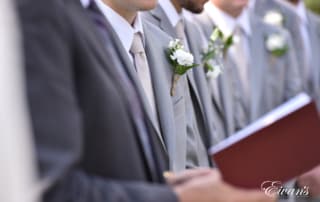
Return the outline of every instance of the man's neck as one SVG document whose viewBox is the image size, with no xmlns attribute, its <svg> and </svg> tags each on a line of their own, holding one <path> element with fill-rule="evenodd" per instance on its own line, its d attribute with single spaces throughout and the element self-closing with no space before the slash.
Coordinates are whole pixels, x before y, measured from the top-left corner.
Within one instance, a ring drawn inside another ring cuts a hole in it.
<svg viewBox="0 0 320 202">
<path fill-rule="evenodd" d="M 287 0 L 288 2 L 296 6 L 298 5 L 300 1 L 298 0 Z"/>
<path fill-rule="evenodd" d="M 229 15 L 235 19 L 237 19 L 241 14 L 243 10 L 234 10 L 220 9 L 222 10 Z"/>
<path fill-rule="evenodd" d="M 211 1 L 212 4 L 216 7 L 222 11 L 235 19 L 239 17 L 241 14 L 243 10 L 244 9 L 236 9 L 228 8 L 218 4 L 214 3 L 214 1 Z"/>
<path fill-rule="evenodd" d="M 103 0 L 103 2 L 111 8 L 126 20 L 129 24 L 133 25 L 133 24 L 138 12 L 136 11 L 130 11 L 123 8 L 122 8 L 112 1 L 108 0 Z"/>
</svg>

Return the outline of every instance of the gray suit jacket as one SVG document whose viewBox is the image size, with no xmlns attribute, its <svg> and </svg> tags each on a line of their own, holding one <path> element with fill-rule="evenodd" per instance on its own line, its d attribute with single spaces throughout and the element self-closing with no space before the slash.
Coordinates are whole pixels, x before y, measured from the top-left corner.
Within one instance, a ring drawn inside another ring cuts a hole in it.
<svg viewBox="0 0 320 202">
<path fill-rule="evenodd" d="M 320 18 L 310 12 L 308 12 L 309 27 L 309 35 L 311 43 L 311 50 L 313 54 L 312 57 L 311 67 L 312 75 L 312 82 L 310 87 L 309 92 L 314 98 L 317 103 L 319 111 L 320 109 L 320 57 L 318 56 L 320 53 L 320 46 L 319 48 L 320 40 Z"/>
<path fill-rule="evenodd" d="M 287 29 L 292 37 L 293 43 L 298 60 L 297 61 L 298 66 L 300 75 L 302 75 L 305 67 L 304 59 L 305 61 L 302 45 L 302 37 L 300 33 L 298 22 L 298 17 L 293 9 L 288 3 L 274 0 L 259 0 L 255 5 L 254 9 L 255 14 L 263 18 L 269 10 L 277 10 L 283 15 L 284 19 L 284 28 Z M 320 99 L 319 101 L 320 93 L 319 77 L 320 73 L 320 59 L 318 55 L 320 51 L 318 44 L 320 43 L 319 36 L 319 17 L 315 15 L 308 11 L 307 15 L 309 23 L 308 26 L 309 35 L 311 43 L 311 50 L 314 56 L 312 58 L 311 67 L 313 74 L 312 82 L 311 86 L 304 85 L 304 90 L 306 90 L 310 95 L 314 97 L 317 103 L 320 108 Z M 307 84 L 304 81 L 303 84 Z M 303 80 L 305 78 L 300 78 Z"/>
<path fill-rule="evenodd" d="M 222 129 L 223 125 L 218 123 L 217 117 L 218 117 L 217 113 L 214 109 L 209 94 L 209 90 L 206 81 L 205 73 L 202 65 L 201 64 L 200 52 L 202 47 L 200 42 L 199 44 L 200 35 L 197 27 L 192 23 L 186 20 L 185 27 L 186 36 L 187 38 L 189 47 L 195 58 L 195 63 L 200 65 L 188 73 L 188 79 L 190 86 L 190 92 L 195 109 L 195 113 L 198 127 L 201 133 L 202 139 L 207 147 L 216 143 L 217 143 L 218 139 L 217 135 L 223 136 L 223 130 L 217 132 L 217 126 Z M 173 37 L 177 37 L 174 27 L 171 24 L 167 16 L 159 4 L 156 8 L 148 12 L 143 13 L 143 18 L 151 22 Z M 205 162 L 199 165 L 206 165 L 207 163 L 206 157 L 208 153 L 204 150 L 203 152 L 199 147 L 198 153 L 199 153 L 200 162 Z M 200 147 L 202 143 L 201 138 L 197 138 L 198 143 Z M 194 116 L 192 113 L 190 116 Z"/>
<path fill-rule="evenodd" d="M 276 28 L 265 24 L 259 20 L 251 16 L 251 27 L 254 32 L 249 40 L 250 44 L 249 45 L 251 60 L 250 84 L 251 88 L 251 102 L 247 117 L 248 121 L 251 122 L 255 120 L 301 91 L 301 84 L 296 63 L 294 56 L 294 52 L 291 39 L 287 33 L 282 30 Z M 265 37 L 274 33 L 279 33 L 285 37 L 289 46 L 289 50 L 286 55 L 279 58 L 272 56 L 267 50 L 265 46 Z M 225 109 L 230 117 L 228 120 L 232 122 L 232 118 L 235 114 L 233 107 L 234 98 L 237 97 L 237 90 L 233 89 L 233 85 L 229 82 L 222 85 L 224 88 L 224 103 Z M 201 26 L 204 33 L 208 39 L 214 26 L 214 24 L 206 12 L 196 17 L 197 20 Z M 233 70 L 235 65 L 231 58 L 227 58 L 225 65 L 225 70 L 223 76 L 228 77 L 227 81 L 232 81 L 239 79 L 236 72 Z"/>
<path fill-rule="evenodd" d="M 201 42 L 200 31 L 197 26 L 197 25 L 187 20 L 186 19 L 185 26 L 185 30 L 188 43 L 190 50 L 194 56 L 196 65 L 197 63 L 201 65 L 193 70 L 193 75 L 189 74 L 188 76 L 194 92 L 195 101 L 198 107 L 199 112 L 201 117 L 198 116 L 198 119 L 201 119 L 202 123 L 200 126 L 202 133 L 203 139 L 208 146 L 208 140 L 211 145 L 216 143 L 220 139 L 224 136 L 223 124 L 221 121 L 220 112 L 218 108 L 215 108 L 211 102 L 211 99 L 209 95 L 209 89 L 207 83 L 205 82 L 206 78 L 203 66 L 201 60 L 202 43 Z M 174 27 L 171 24 L 167 16 L 159 4 L 155 9 L 144 13 L 143 17 L 159 27 L 167 33 L 173 37 L 177 37 Z"/>
</svg>

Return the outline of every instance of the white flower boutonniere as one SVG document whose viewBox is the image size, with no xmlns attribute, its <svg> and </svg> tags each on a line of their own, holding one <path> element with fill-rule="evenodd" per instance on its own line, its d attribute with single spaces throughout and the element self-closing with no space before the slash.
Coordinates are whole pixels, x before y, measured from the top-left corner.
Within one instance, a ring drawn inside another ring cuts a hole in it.
<svg viewBox="0 0 320 202">
<path fill-rule="evenodd" d="M 228 49 L 233 43 L 233 36 L 225 37 L 221 30 L 217 28 L 216 27 L 210 37 L 210 39 L 208 45 L 203 51 L 202 56 L 202 61 L 208 77 L 215 78 L 217 78 L 223 71 L 223 59 Z"/>
<path fill-rule="evenodd" d="M 281 12 L 275 10 L 271 10 L 267 12 L 263 19 L 265 23 L 269 24 L 274 26 L 283 27 L 284 23 L 284 17 Z"/>
<path fill-rule="evenodd" d="M 169 60 L 172 65 L 173 65 L 174 71 L 173 79 L 172 83 L 171 92 L 170 92 L 172 97 L 175 93 L 176 86 L 178 81 L 181 76 L 185 74 L 188 70 L 198 66 L 197 64 L 194 64 L 194 59 L 193 55 L 185 50 L 180 40 L 179 39 L 175 39 L 175 40 L 170 41 L 168 51 L 167 50 Z"/>
<path fill-rule="evenodd" d="M 280 57 L 284 55 L 285 55 L 288 50 L 288 46 L 287 42 L 285 38 L 282 34 L 272 34 L 268 36 L 266 40 L 266 47 L 269 52 L 274 56 L 276 57 Z"/>
</svg>

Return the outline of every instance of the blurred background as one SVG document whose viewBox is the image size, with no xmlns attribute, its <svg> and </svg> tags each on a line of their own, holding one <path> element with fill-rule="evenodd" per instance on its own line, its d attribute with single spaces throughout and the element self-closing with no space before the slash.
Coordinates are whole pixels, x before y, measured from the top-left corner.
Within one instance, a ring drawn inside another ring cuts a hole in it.
<svg viewBox="0 0 320 202">
<path fill-rule="evenodd" d="M 318 14 L 320 14 L 320 0 L 305 0 L 305 2 L 307 6 L 311 10 Z"/>
</svg>

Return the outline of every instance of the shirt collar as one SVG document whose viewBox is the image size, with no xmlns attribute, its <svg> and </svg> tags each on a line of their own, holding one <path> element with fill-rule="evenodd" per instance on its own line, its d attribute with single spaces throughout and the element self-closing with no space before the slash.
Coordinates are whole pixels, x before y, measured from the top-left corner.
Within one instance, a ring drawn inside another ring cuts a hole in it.
<svg viewBox="0 0 320 202">
<path fill-rule="evenodd" d="M 232 34 L 237 25 L 238 25 L 243 29 L 246 34 L 246 35 L 250 36 L 251 34 L 251 30 L 249 12 L 247 9 L 244 9 L 240 16 L 236 18 L 234 18 L 220 9 L 216 7 L 213 3 L 209 2 L 205 4 L 205 13 L 206 11 L 214 23 L 224 34 L 228 36 Z"/>
<path fill-rule="evenodd" d="M 159 0 L 159 3 L 162 8 L 167 16 L 168 16 L 170 22 L 173 27 L 175 27 L 182 18 L 182 14 L 179 14 L 170 0 Z"/>
<path fill-rule="evenodd" d="M 256 2 L 256 0 L 249 0 L 248 6 L 250 9 L 254 9 Z"/>
<path fill-rule="evenodd" d="M 133 26 L 129 24 L 127 20 L 126 20 L 101 0 L 95 0 L 99 9 L 100 9 L 103 14 L 108 20 L 118 36 L 123 46 L 127 52 L 129 52 L 134 38 L 134 34 L 139 32 L 142 36 L 142 37 L 144 41 L 143 34 L 143 27 L 141 18 L 139 12 L 133 24 Z"/>
<path fill-rule="evenodd" d="M 307 13 L 306 8 L 304 2 L 305 1 L 300 1 L 296 7 L 295 12 L 296 10 L 296 13 L 299 17 L 302 22 L 306 24 L 308 23 Z"/>
<path fill-rule="evenodd" d="M 90 0 L 80 0 L 81 3 L 84 8 L 87 8 L 89 6 L 90 2 Z"/>
</svg>

